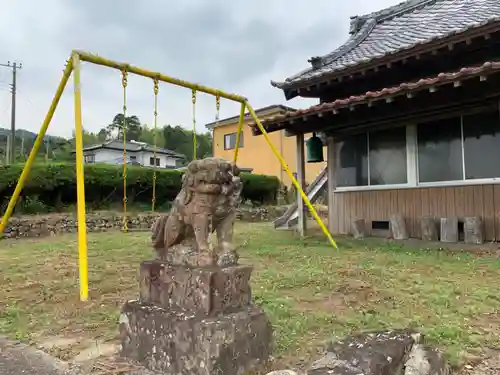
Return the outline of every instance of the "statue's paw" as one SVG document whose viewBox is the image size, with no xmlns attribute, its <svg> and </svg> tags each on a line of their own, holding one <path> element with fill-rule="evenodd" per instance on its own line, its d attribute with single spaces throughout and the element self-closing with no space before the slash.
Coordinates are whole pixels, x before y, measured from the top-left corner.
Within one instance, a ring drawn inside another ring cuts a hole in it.
<svg viewBox="0 0 500 375">
<path fill-rule="evenodd" d="M 234 251 L 224 251 L 219 257 L 218 262 L 217 260 L 217 265 L 221 267 L 227 267 L 232 266 L 237 264 L 239 258 L 238 254 Z"/>
<path fill-rule="evenodd" d="M 203 251 L 194 256 L 198 259 L 196 259 L 197 266 L 202 267 L 209 267 L 217 265 L 217 256 L 213 254 L 209 251 Z"/>
</svg>

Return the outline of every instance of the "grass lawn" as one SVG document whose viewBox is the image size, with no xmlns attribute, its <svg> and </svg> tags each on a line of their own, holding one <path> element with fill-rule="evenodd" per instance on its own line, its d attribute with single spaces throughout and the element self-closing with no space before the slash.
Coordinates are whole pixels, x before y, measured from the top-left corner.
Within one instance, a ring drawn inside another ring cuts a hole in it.
<svg viewBox="0 0 500 375">
<path fill-rule="evenodd" d="M 420 328 L 431 340 L 445 349 L 453 362 L 457 363 L 469 354 L 479 354 L 484 347 L 500 347 L 500 261 L 463 254 L 450 255 L 444 252 L 424 250 L 378 240 L 363 241 L 343 240 L 339 242 L 340 250 L 333 250 L 319 234 L 303 240 L 295 238 L 292 233 L 274 231 L 269 224 L 237 224 L 237 241 L 241 246 L 242 262 L 255 264 L 252 287 L 256 302 L 265 308 L 275 327 L 277 362 L 298 364 L 308 355 L 321 349 L 325 341 L 359 330 L 413 326 Z M 137 278 L 139 261 L 153 257 L 149 245 L 149 233 L 105 233 L 89 235 L 90 303 L 78 303 L 76 235 L 39 239 L 0 242 L 0 333 L 26 341 L 38 342 L 48 337 L 77 335 L 90 338 L 113 339 L 117 337 L 117 320 L 122 303 L 138 294 Z"/>
</svg>

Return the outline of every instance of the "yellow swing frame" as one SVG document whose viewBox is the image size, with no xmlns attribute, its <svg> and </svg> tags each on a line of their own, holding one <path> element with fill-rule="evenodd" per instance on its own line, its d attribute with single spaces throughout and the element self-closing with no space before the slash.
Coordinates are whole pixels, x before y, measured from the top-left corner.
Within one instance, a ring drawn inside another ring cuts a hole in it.
<svg viewBox="0 0 500 375">
<path fill-rule="evenodd" d="M 120 71 L 134 74 L 179 86 L 241 103 L 240 115 L 233 160 L 236 164 L 238 156 L 240 135 L 243 129 L 245 112 L 247 110 L 290 179 L 299 192 L 302 198 L 332 246 L 337 249 L 336 243 L 323 222 L 277 149 L 272 142 L 269 136 L 252 107 L 244 97 L 175 78 L 127 64 L 117 62 L 95 55 L 80 51 L 73 51 L 65 67 L 62 78 L 41 127 L 27 161 L 18 181 L 7 208 L 0 223 L 0 234 L 2 234 L 14 210 L 17 201 L 28 177 L 35 159 L 64 90 L 72 72 L 74 81 L 74 103 L 76 150 L 77 200 L 79 268 L 80 301 L 88 300 L 88 274 L 86 212 L 85 201 L 84 178 L 83 140 L 81 85 L 81 61 L 116 69 Z M 121 83 L 126 85 L 126 81 Z"/>
</svg>

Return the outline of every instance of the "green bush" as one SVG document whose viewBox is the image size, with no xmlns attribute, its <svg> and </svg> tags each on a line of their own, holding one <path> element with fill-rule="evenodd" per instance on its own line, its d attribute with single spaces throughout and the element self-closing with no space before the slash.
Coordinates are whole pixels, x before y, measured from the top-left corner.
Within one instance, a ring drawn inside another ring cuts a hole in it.
<svg viewBox="0 0 500 375">
<path fill-rule="evenodd" d="M 57 210 L 64 206 L 71 205 L 76 202 L 76 178 L 75 165 L 67 163 L 34 164 L 21 195 L 29 202 L 30 212 L 37 207 L 46 206 L 48 210 Z M 123 198 L 123 167 L 119 166 L 103 164 L 85 165 L 85 189 L 86 203 L 90 210 L 107 207 L 111 204 L 121 203 Z M 139 166 L 127 166 L 127 199 L 130 204 L 146 205 L 151 203 L 152 191 L 153 169 Z M 243 199 L 261 203 L 269 203 L 275 200 L 279 185 L 279 181 L 276 177 L 270 176 L 241 173 L 243 184 Z M 157 169 L 156 200 L 158 207 L 166 205 L 175 198 L 180 189 L 183 172 L 171 170 Z M 9 166 L 0 166 L 0 196 L 4 208 L 14 189 L 24 166 L 23 164 L 14 164 Z M 23 209 L 22 203 L 18 209 Z"/>
</svg>

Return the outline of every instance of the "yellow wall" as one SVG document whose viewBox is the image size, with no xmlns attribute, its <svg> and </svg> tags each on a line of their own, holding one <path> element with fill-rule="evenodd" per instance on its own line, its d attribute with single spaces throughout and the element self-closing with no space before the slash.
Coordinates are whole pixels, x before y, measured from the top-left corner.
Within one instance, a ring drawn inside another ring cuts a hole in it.
<svg viewBox="0 0 500 375">
<path fill-rule="evenodd" d="M 243 129 L 244 137 L 243 147 L 239 149 L 238 156 L 238 166 L 246 168 L 253 168 L 252 173 L 269 175 L 273 175 L 279 178 L 285 185 L 290 186 L 291 181 L 284 170 L 282 170 L 281 165 L 262 135 L 257 136 L 253 136 L 251 127 L 247 125 Z M 284 131 L 277 131 L 269 134 L 272 142 L 282 155 L 285 161 L 292 172 L 296 172 L 296 137 L 285 137 Z M 238 126 L 237 122 L 233 124 L 223 125 L 213 128 L 213 144 L 214 156 L 223 158 L 232 161 L 234 150 L 224 150 L 224 134 L 236 133 Z M 311 183 L 315 178 L 326 166 L 326 147 L 323 149 L 325 162 L 319 163 L 306 163 L 306 183 Z M 313 134 L 306 134 L 304 138 L 306 139 Z"/>
</svg>

